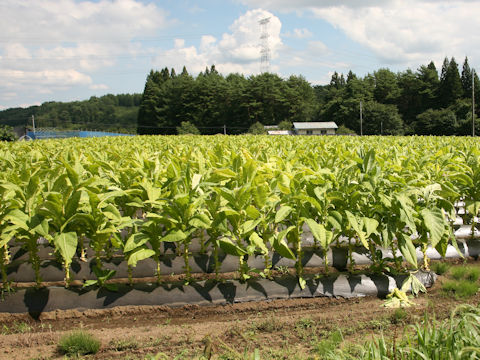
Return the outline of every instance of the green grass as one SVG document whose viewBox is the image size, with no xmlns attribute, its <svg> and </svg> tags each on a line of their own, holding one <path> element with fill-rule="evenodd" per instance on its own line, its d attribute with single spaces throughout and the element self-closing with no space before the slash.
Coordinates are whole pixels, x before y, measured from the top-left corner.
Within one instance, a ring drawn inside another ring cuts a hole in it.
<svg viewBox="0 0 480 360">
<path fill-rule="evenodd" d="M 96 354 L 100 348 L 101 344 L 99 340 L 92 335 L 84 331 L 76 331 L 62 337 L 59 342 L 58 347 L 61 353 L 71 356 L 79 355 Z"/>
<path fill-rule="evenodd" d="M 480 268 L 477 266 L 461 266 L 459 267 L 454 267 L 450 269 L 447 276 L 449 279 L 442 284 L 442 291 L 446 294 L 455 296 L 457 298 L 466 298 L 470 297 L 474 295 L 478 292 L 479 288 L 478 280 L 480 276 Z"/>
<path fill-rule="evenodd" d="M 392 337 L 388 334 L 380 336 L 371 341 L 365 342 L 363 346 L 349 346 L 342 342 L 341 334 L 329 343 L 325 341 L 321 343 L 320 359 L 341 360 L 359 359 L 364 360 L 376 360 L 397 359 L 406 360 L 429 359 L 449 359 L 453 360 L 474 359 L 480 359 L 480 308 L 467 305 L 463 305 L 456 308 L 452 313 L 449 319 L 441 322 L 427 317 L 421 322 L 406 328 L 403 336 L 397 337 Z"/>
<path fill-rule="evenodd" d="M 450 275 L 453 279 L 458 280 L 459 280 L 463 279 L 466 275 L 468 271 L 467 267 L 465 266 L 461 266 L 463 267 L 455 267 L 450 270 Z"/>
<path fill-rule="evenodd" d="M 451 266 L 448 263 L 444 262 L 434 262 L 433 264 L 432 262 L 431 269 L 438 275 L 442 275 L 446 273 L 447 273 Z"/>
<path fill-rule="evenodd" d="M 476 294 L 479 288 L 479 286 L 477 283 L 466 280 L 451 280 L 444 282 L 442 286 L 442 290 L 447 294 L 453 295 L 457 298 L 467 298 L 472 296 Z"/>
</svg>

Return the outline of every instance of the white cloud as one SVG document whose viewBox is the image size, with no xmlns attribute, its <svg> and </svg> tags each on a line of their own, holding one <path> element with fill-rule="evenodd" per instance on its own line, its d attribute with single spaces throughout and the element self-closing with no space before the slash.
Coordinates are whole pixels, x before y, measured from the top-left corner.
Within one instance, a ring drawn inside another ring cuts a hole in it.
<svg viewBox="0 0 480 360">
<path fill-rule="evenodd" d="M 270 12 L 260 9 L 255 9 L 247 12 L 234 21 L 229 28 L 229 32 L 222 35 L 220 39 L 208 35 L 202 36 L 199 48 L 192 46 L 186 46 L 183 39 L 176 39 L 174 48 L 161 52 L 155 59 L 153 64 L 159 68 L 168 67 L 181 68 L 184 64 L 189 72 L 196 73 L 202 71 L 208 66 L 215 64 L 217 70 L 223 73 L 239 72 L 244 73 L 258 73 L 260 69 L 261 41 L 259 19 L 269 18 L 268 31 L 268 43 L 272 60 L 276 59 L 283 45 L 280 37 L 281 23 L 279 19 Z"/>
<path fill-rule="evenodd" d="M 439 65 L 445 56 L 455 56 L 460 62 L 466 54 L 472 59 L 480 59 L 480 49 L 471 44 L 478 44 L 480 40 L 480 22 L 475 21 L 474 14 L 480 14 L 480 2 L 472 0 L 330 0 L 319 1 L 315 0 L 300 0 L 293 2 L 286 0 L 266 0 L 261 3 L 267 10 L 303 13 L 307 12 L 330 23 L 336 28 L 342 30 L 347 36 L 360 44 L 369 48 L 386 64 L 419 65 L 434 59 Z M 241 0 L 244 4 L 255 6 L 256 0 Z"/>
<path fill-rule="evenodd" d="M 146 52 L 138 42 L 132 42 L 133 38 L 153 36 L 160 29 L 168 25 L 167 14 L 153 3 L 145 3 L 140 0 L 109 0 L 89 1 L 67 0 L 2 0 L 2 9 L 0 15 L 0 101 L 8 98 L 7 93 L 26 94 L 32 97 L 36 94 L 47 93 L 79 86 L 103 88 L 103 84 L 94 84 L 91 72 L 115 65 L 118 56 L 135 56 Z"/>
<path fill-rule="evenodd" d="M 94 84 L 90 86 L 90 89 L 95 90 L 106 90 L 110 88 L 107 85 L 103 84 Z"/>
<path fill-rule="evenodd" d="M 313 36 L 312 32 L 309 30 L 305 28 L 300 29 L 296 28 L 292 31 L 294 32 L 288 32 L 284 34 L 285 37 L 301 39 L 309 38 Z"/>
</svg>

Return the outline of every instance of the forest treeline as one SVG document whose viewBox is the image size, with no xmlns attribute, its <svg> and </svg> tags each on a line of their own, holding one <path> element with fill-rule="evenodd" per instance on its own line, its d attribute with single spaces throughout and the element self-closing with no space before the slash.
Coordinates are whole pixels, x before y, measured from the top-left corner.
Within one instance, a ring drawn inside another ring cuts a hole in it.
<svg viewBox="0 0 480 360">
<path fill-rule="evenodd" d="M 138 110 L 142 98 L 142 94 L 125 94 L 113 95 L 109 94 L 104 96 L 98 97 L 93 96 L 89 100 L 69 102 L 46 102 L 38 106 L 33 106 L 26 108 L 11 108 L 0 112 L 0 124 L 7 125 L 14 127 L 21 126 L 32 126 L 31 117 L 35 115 L 35 122 L 37 127 L 51 127 L 61 129 L 84 129 L 93 130 L 116 131 L 131 133 L 136 133 Z"/>
<path fill-rule="evenodd" d="M 218 73 L 213 65 L 195 77 L 189 74 L 186 68 L 179 74 L 165 68 L 160 71 L 151 71 L 147 78 L 138 118 L 138 134 L 173 134 L 181 122 L 188 122 L 196 126 L 202 134 L 220 133 L 225 125 L 229 134 L 245 132 L 257 122 L 266 125 L 273 125 L 288 121 L 334 121 L 339 126 L 344 126 L 360 134 L 360 103 L 362 103 L 362 134 L 468 135 L 472 133 L 472 73 L 474 78 L 476 103 L 480 103 L 479 78 L 465 59 L 461 72 L 454 58 L 445 58 L 439 75 L 433 62 L 422 66 L 415 72 L 411 70 L 395 73 L 387 69 L 380 69 L 361 78 L 350 71 L 346 76 L 335 72 L 328 85 L 312 87 L 302 76 L 294 76 L 284 79 L 275 74 L 265 73 L 248 77 L 238 74 L 231 74 L 225 77 Z"/>
<path fill-rule="evenodd" d="M 281 77 L 275 74 L 267 73 L 247 77 L 236 73 L 225 76 L 219 73 L 213 65 L 196 76 L 190 75 L 185 67 L 180 74 L 166 68 L 159 71 L 152 70 L 147 77 L 143 94 L 106 95 L 101 97 L 92 97 L 88 100 L 64 103 L 60 102 L 49 102 L 27 108 L 14 108 L 0 111 L 0 124 L 15 126 L 28 124 L 33 114 L 38 127 L 117 131 L 144 134 L 176 134 L 182 122 L 203 134 L 214 134 L 218 133 L 239 134 L 263 126 L 305 121 L 331 121 L 360 134 L 360 102 L 362 107 L 362 134 L 468 135 L 472 134 L 472 76 L 475 88 L 476 118 L 479 117 L 480 83 L 476 72 L 471 68 L 466 57 L 460 70 L 455 58 L 445 59 L 439 72 L 433 62 L 419 67 L 416 71 L 408 70 L 396 73 L 385 67 L 363 77 L 357 76 L 351 71 L 347 74 L 334 73 L 329 84 L 312 86 L 303 76 Z M 477 119 L 477 134 L 480 133 L 480 123 Z"/>
</svg>

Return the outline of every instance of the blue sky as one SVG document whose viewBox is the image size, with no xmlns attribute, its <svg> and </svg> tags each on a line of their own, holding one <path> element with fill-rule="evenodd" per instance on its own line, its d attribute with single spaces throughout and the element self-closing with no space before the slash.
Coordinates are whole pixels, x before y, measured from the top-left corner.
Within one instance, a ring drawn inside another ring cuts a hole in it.
<svg viewBox="0 0 480 360">
<path fill-rule="evenodd" d="M 480 61 L 480 23 L 474 19 L 480 12 L 480 1 L 467 0 L 204 0 L 2 0 L 0 16 L 0 109 L 37 104 L 47 101 L 62 101 L 83 100 L 95 95 L 142 92 L 149 69 L 174 68 L 180 72 L 184 64 L 193 75 L 214 63 L 222 74 L 237 72 L 247 75 L 260 73 L 260 18 L 271 18 L 268 27 L 271 71 L 283 76 L 302 75 L 313 84 L 327 84 L 334 70 L 346 74 L 350 69 L 360 77 L 383 67 L 396 71 L 413 70 L 433 60 L 439 70 L 445 56 L 454 56 L 459 64 L 468 56 L 472 67 L 477 68 Z"/>
</svg>

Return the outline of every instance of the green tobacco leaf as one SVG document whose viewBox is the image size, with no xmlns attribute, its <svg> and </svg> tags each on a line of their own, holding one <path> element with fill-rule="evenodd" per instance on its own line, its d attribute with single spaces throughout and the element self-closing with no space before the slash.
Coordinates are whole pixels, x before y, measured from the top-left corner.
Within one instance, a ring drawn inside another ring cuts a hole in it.
<svg viewBox="0 0 480 360">
<path fill-rule="evenodd" d="M 55 235 L 54 240 L 55 249 L 61 256 L 67 265 L 70 264 L 72 259 L 75 254 L 78 242 L 77 235 L 75 232 L 69 232 L 67 233 L 62 233 Z"/>
<path fill-rule="evenodd" d="M 173 231 L 168 234 L 162 238 L 161 237 L 161 241 L 168 242 L 179 242 L 184 240 L 188 237 L 187 236 L 183 231 L 179 230 L 175 231 Z"/>
<path fill-rule="evenodd" d="M 293 209 L 289 206 L 282 206 L 278 211 L 275 216 L 275 223 L 278 223 L 282 221 L 291 213 Z"/>
<path fill-rule="evenodd" d="M 377 233 L 377 228 L 379 224 L 379 222 L 375 219 L 370 218 L 366 217 L 363 217 L 364 229 L 365 227 L 366 235 L 367 237 L 374 233 Z"/>
<path fill-rule="evenodd" d="M 347 210 L 345 211 L 347 218 L 347 219 L 350 225 L 355 232 L 365 248 L 369 249 L 368 243 L 366 239 L 366 234 L 362 230 L 360 225 L 357 219 L 352 213 Z"/>
<path fill-rule="evenodd" d="M 424 221 L 425 228 L 429 231 L 431 246 L 436 247 L 441 240 L 446 230 L 445 223 L 445 219 L 441 209 L 436 208 L 432 209 L 425 208 L 421 210 L 421 214 Z"/>
<path fill-rule="evenodd" d="M 256 247 L 256 248 L 260 249 L 263 254 L 267 254 L 268 253 L 268 249 L 265 244 L 262 238 L 255 232 L 254 232 L 249 236 L 250 243 L 254 244 Z"/>
<path fill-rule="evenodd" d="M 247 252 L 238 246 L 233 243 L 230 239 L 225 238 L 221 238 L 220 240 L 219 238 L 219 243 L 221 250 L 227 254 L 228 254 L 236 256 L 242 256 L 247 254 Z"/>
<path fill-rule="evenodd" d="M 123 253 L 127 253 L 145 244 L 149 240 L 149 236 L 145 234 L 141 233 L 135 233 L 130 236 L 127 240 L 123 249 Z"/>
<path fill-rule="evenodd" d="M 241 233 L 244 234 L 244 235 L 249 233 L 256 228 L 256 226 L 260 223 L 261 219 L 257 219 L 259 220 L 248 220 L 243 223 L 240 227 Z"/>
<path fill-rule="evenodd" d="M 202 177 L 202 175 L 197 173 L 193 175 L 192 179 L 192 183 L 191 185 L 192 189 L 195 189 L 199 184 Z"/>
<path fill-rule="evenodd" d="M 328 214 L 330 214 L 327 218 L 327 220 L 330 225 L 337 230 L 341 230 L 342 226 L 341 224 L 342 222 L 342 218 L 341 214 L 337 211 L 332 211 Z"/>
<path fill-rule="evenodd" d="M 69 218 L 73 216 L 77 211 L 78 207 L 81 197 L 81 191 L 76 191 L 68 200 L 66 205 L 65 206 L 65 218 Z"/>
<path fill-rule="evenodd" d="M 201 213 L 203 214 L 198 214 L 193 217 L 189 222 L 190 225 L 197 228 L 208 229 L 211 227 L 211 223 L 212 223 L 208 215 Z"/>
<path fill-rule="evenodd" d="M 284 257 L 289 259 L 296 260 L 296 258 L 294 254 L 290 248 L 288 246 L 284 239 L 287 234 L 296 227 L 292 226 L 288 228 L 279 233 L 274 240 L 273 245 L 273 247 L 277 253 Z"/>
<path fill-rule="evenodd" d="M 466 201 L 465 208 L 469 214 L 473 216 L 477 216 L 480 210 L 480 201 Z"/>
<path fill-rule="evenodd" d="M 128 265 L 131 266 L 135 267 L 139 261 L 146 259 L 156 254 L 153 250 L 143 247 L 137 250 L 133 253 L 128 256 Z"/>
<path fill-rule="evenodd" d="M 254 206 L 250 205 L 245 210 L 247 215 L 250 219 L 254 220 L 258 219 L 261 215 L 261 214 Z"/>
<path fill-rule="evenodd" d="M 401 233 L 402 234 L 397 234 L 398 244 L 399 249 L 406 261 L 411 264 L 416 268 L 418 267 L 417 260 L 417 255 L 415 247 L 410 237 L 405 234 Z"/>
<path fill-rule="evenodd" d="M 26 214 L 22 211 L 18 209 L 13 209 L 15 210 L 12 210 L 6 215 L 4 219 L 21 228 L 28 231 L 29 227 L 27 223 L 29 219 L 28 215 Z"/>
<path fill-rule="evenodd" d="M 328 248 L 332 240 L 333 235 L 331 231 L 326 230 L 324 226 L 309 218 L 305 220 L 312 233 L 315 238 L 320 244 L 323 250 L 328 250 Z"/>
</svg>

